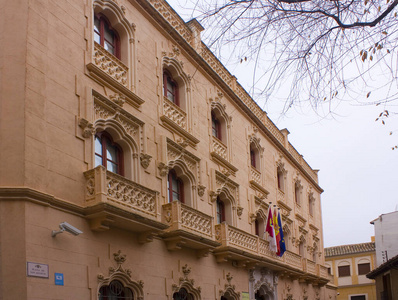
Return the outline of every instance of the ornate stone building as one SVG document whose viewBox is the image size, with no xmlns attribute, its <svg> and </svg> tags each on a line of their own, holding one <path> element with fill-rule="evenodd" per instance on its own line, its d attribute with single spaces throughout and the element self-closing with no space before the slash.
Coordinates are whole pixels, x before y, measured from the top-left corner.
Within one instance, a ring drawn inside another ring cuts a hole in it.
<svg viewBox="0 0 398 300">
<path fill-rule="evenodd" d="M 335 290 L 327 284 L 328 276 L 324 261 L 320 193 L 317 174 L 289 142 L 287 129 L 280 131 L 201 41 L 202 26 L 195 20 L 185 23 L 166 2 L 159 0 L 80 0 L 52 1 L 0 1 L 0 159 L 0 299 L 236 299 L 335 299 Z M 281 258 L 271 251 L 263 233 L 267 210 L 270 204 L 281 208 L 287 250 Z"/>
</svg>

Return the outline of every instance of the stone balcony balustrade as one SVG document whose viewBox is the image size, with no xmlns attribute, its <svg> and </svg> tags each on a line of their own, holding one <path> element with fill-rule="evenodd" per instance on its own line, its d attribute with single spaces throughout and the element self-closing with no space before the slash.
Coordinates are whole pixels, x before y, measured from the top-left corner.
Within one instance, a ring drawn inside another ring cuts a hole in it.
<svg viewBox="0 0 398 300">
<path fill-rule="evenodd" d="M 237 266 L 250 268 L 256 265 L 261 265 L 268 266 L 272 264 L 274 270 L 279 271 L 282 276 L 285 275 L 295 278 L 299 278 L 312 281 L 317 284 L 324 284 L 328 281 L 327 270 L 324 266 L 317 265 L 312 261 L 304 259 L 299 255 L 287 250 L 282 257 L 277 256 L 269 247 L 269 242 L 256 236 L 224 223 L 215 226 L 215 237 L 217 242 L 221 243 L 221 246 L 217 247 L 213 252 L 218 262 L 224 262 L 230 260 L 236 262 Z"/>
<path fill-rule="evenodd" d="M 174 201 L 162 206 L 162 221 L 170 226 L 165 230 L 162 236 L 167 245 L 168 250 L 178 250 L 183 247 L 187 247 L 193 249 L 197 249 L 197 256 L 208 256 L 209 251 L 220 245 L 219 243 L 215 241 L 214 233 L 213 218 L 197 210 L 178 201 Z"/>
<path fill-rule="evenodd" d="M 165 97 L 164 96 L 163 107 L 163 113 L 165 117 L 172 121 L 180 127 L 185 130 L 187 130 L 187 119 L 186 112 L 184 111 Z"/>
<path fill-rule="evenodd" d="M 102 166 L 97 167 L 84 173 L 86 180 L 86 191 L 85 195 L 86 209 L 85 208 L 86 216 L 90 221 L 91 230 L 102 231 L 107 230 L 111 226 L 123 228 L 140 233 L 139 241 L 143 242 L 150 241 L 153 235 L 168 227 L 167 225 L 158 220 L 158 196 L 157 192 L 147 188 L 124 177 L 109 171 Z"/>
<path fill-rule="evenodd" d="M 124 65 L 121 61 L 102 47 L 102 46 L 95 42 L 94 45 L 94 55 L 93 59 L 94 65 L 104 72 L 124 87 L 128 87 L 128 67 Z"/>
</svg>

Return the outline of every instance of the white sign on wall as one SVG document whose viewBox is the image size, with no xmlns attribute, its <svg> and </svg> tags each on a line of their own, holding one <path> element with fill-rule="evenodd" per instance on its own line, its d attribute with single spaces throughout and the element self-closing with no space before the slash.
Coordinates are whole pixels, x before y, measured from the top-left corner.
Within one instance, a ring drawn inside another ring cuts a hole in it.
<svg viewBox="0 0 398 300">
<path fill-rule="evenodd" d="M 27 262 L 27 275 L 33 277 L 49 278 L 49 266 L 46 264 L 37 263 L 31 262 Z"/>
</svg>

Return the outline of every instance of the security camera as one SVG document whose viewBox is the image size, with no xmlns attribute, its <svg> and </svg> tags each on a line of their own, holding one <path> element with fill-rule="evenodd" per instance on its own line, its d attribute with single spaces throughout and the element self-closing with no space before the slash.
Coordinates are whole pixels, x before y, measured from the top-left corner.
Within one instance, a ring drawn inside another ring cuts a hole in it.
<svg viewBox="0 0 398 300">
<path fill-rule="evenodd" d="M 52 237 L 54 237 L 58 234 L 63 232 L 66 231 L 76 236 L 82 233 L 84 233 L 83 232 L 70 224 L 66 222 L 63 222 L 59 224 L 59 226 L 60 230 L 58 231 L 53 230 L 52 233 Z"/>
</svg>

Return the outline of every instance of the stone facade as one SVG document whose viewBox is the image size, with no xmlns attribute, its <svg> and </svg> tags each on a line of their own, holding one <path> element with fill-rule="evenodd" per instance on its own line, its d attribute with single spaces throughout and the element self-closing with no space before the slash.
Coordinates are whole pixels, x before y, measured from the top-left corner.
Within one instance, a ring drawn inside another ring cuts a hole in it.
<svg viewBox="0 0 398 300">
<path fill-rule="evenodd" d="M 0 157 L 2 164 L 0 171 L 0 299 L 98 299 L 103 293 L 127 293 L 134 300 L 183 298 L 187 293 L 189 299 L 335 299 L 335 289 L 327 284 L 328 278 L 323 249 L 320 189 L 317 174 L 289 142 L 287 130 L 279 130 L 202 42 L 199 35 L 203 29 L 196 20 L 185 23 L 166 2 L 159 0 L 80 0 L 54 1 L 0 1 Z M 270 203 L 281 208 L 287 250 L 283 257 L 276 257 L 263 237 L 265 219 Z M 113 46 L 95 42 L 94 19 L 113 34 Z M 77 236 L 67 233 L 50 235 L 64 221 L 84 232 Z M 119 154 L 116 162 L 106 158 L 112 154 L 98 154 L 97 144 L 100 134 L 106 137 L 100 142 Z M 173 184 L 178 184 L 181 201 L 169 201 Z M 172 102 L 166 92 L 170 78 L 170 86 L 178 101 Z M 96 163 L 96 158 L 105 161 L 108 168 Z M 120 170 L 115 173 L 110 171 L 113 162 Z M 114 56 L 108 49 L 115 46 Z"/>
</svg>

